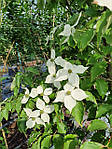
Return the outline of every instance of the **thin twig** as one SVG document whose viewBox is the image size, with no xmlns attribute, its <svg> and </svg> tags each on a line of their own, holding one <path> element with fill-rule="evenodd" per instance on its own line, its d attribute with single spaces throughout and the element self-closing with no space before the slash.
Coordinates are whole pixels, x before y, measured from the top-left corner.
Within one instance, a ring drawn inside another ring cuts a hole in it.
<svg viewBox="0 0 112 149">
<path fill-rule="evenodd" d="M 15 41 L 14 40 L 9 50 L 5 60 L 4 63 L 4 67 L 3 71 L 5 71 L 6 63 L 7 65 L 8 58 L 13 47 Z"/>
<path fill-rule="evenodd" d="M 2 133 L 5 143 L 6 149 L 8 149 L 8 144 L 6 138 L 5 132 L 2 128 Z M 2 121 L 0 124 L 1 128 L 2 126 Z"/>
</svg>

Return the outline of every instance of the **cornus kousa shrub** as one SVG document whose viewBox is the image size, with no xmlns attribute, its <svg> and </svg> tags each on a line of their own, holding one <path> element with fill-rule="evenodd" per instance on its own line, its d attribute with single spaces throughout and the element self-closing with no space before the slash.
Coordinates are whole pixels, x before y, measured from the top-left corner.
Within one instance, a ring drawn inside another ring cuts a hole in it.
<svg viewBox="0 0 112 149">
<path fill-rule="evenodd" d="M 21 105 L 20 109 L 18 113 L 18 115 L 20 119 L 22 118 L 22 123 L 21 120 L 18 123 L 18 126 L 21 132 L 22 130 L 23 132 L 23 128 L 20 127 L 22 126 L 24 121 L 24 130 L 25 132 L 27 129 L 31 129 L 32 131 L 29 141 L 31 141 L 32 135 L 32 133 L 35 133 L 35 137 L 42 133 L 43 133 L 43 137 L 46 134 L 51 136 L 52 134 L 57 132 L 57 137 L 58 137 L 58 133 L 65 134 L 71 129 L 70 126 L 67 129 L 67 125 L 71 125 L 69 123 L 76 125 L 75 127 L 79 125 L 81 126 L 82 120 L 81 116 L 79 116 L 79 119 L 73 119 L 75 118 L 74 113 L 76 109 L 76 111 L 77 116 L 80 112 L 84 113 L 83 100 L 87 98 L 88 98 L 88 96 L 85 91 L 80 88 L 80 79 L 79 75 L 84 73 L 88 68 L 89 67 L 85 67 L 82 65 L 76 65 L 71 63 L 64 59 L 60 56 L 56 57 L 55 54 L 55 50 L 52 49 L 50 58 L 47 62 L 46 64 L 48 68 L 48 74 L 45 79 L 45 84 L 44 82 L 38 86 L 33 88 L 27 87 L 22 87 L 24 91 L 24 96 L 22 93 L 19 99 Z M 77 142 L 76 145 L 78 146 L 80 141 L 78 141 L 76 136 L 72 135 L 76 138 L 72 138 Z M 50 146 L 48 147 L 54 147 L 53 143 L 48 145 Z M 15 79 L 12 83 L 13 88 L 14 87 Z M 33 144 L 37 145 L 38 144 L 38 140 Z M 68 117 L 67 120 L 66 122 L 65 117 Z M 61 136 L 59 136 L 60 139 L 62 139 Z M 77 124 L 74 123 L 77 121 Z M 47 136 L 46 140 L 49 137 Z"/>
<path fill-rule="evenodd" d="M 44 4 L 43 8 L 53 7 L 53 28 L 47 39 L 46 45 L 40 47 L 46 52 L 44 56 L 48 59 L 46 65 L 47 71 L 40 71 L 40 66 L 26 68 L 24 73 L 18 72 L 15 76 L 11 85 L 11 89 L 14 93 L 14 95 L 0 103 L 0 122 L 4 122 L 4 118 L 9 121 L 10 115 L 16 113 L 17 117 L 16 121 L 19 130 L 26 135 L 29 148 L 34 149 L 98 149 L 105 148 L 109 149 L 112 148 L 112 11 L 112 4 L 111 0 L 80 0 L 82 1 L 77 0 L 49 1 L 38 0 L 38 5 Z M 58 15 L 57 10 L 61 12 L 62 19 L 61 22 L 57 22 Z M 48 55 L 47 48 L 52 49 L 50 56 Z M 39 39 L 39 46 L 43 40 Z M 60 8 L 58 4 L 62 5 L 63 9 Z M 20 87 L 23 90 L 20 92 Z"/>
</svg>

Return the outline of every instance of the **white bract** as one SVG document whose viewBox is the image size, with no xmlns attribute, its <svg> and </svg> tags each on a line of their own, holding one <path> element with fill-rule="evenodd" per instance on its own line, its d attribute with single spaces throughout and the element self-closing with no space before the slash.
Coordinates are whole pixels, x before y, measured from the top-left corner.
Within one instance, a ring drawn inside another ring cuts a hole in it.
<svg viewBox="0 0 112 149">
<path fill-rule="evenodd" d="M 44 91 L 42 86 L 38 86 L 37 89 L 38 95 L 39 93 L 42 97 L 43 96 L 44 101 L 47 103 L 51 102 L 50 101 L 49 97 L 48 96 L 52 94 L 52 88 L 46 88 Z"/>
<path fill-rule="evenodd" d="M 31 92 L 29 96 L 33 98 L 37 97 L 38 96 L 38 92 L 37 88 L 33 88 L 32 87 Z"/>
<path fill-rule="evenodd" d="M 71 26 L 68 24 L 67 23 L 64 27 L 64 30 L 58 35 L 60 35 L 64 36 L 69 37 L 71 33 Z"/>
<path fill-rule="evenodd" d="M 81 101 L 86 98 L 88 97 L 83 90 L 82 90 L 78 88 L 76 89 L 68 83 L 64 86 L 64 90 L 62 90 L 58 92 L 57 93 L 56 99 L 54 100 L 55 104 L 57 102 L 63 102 L 66 108 L 71 112 L 74 107 L 75 107 L 76 103 L 76 101 Z"/>
<path fill-rule="evenodd" d="M 24 108 L 24 110 L 26 113 L 26 114 L 28 117 L 29 118 L 27 122 L 26 123 L 27 128 L 33 128 L 37 122 L 38 125 L 39 124 L 41 124 L 45 126 L 45 123 L 39 118 L 40 114 L 40 110 L 38 110 L 32 111 L 32 110 L 28 108 Z"/>
<path fill-rule="evenodd" d="M 93 3 L 94 4 L 98 4 L 100 6 L 104 6 L 108 8 L 108 10 L 109 8 L 111 12 L 112 10 L 112 0 L 94 0 Z"/>
<path fill-rule="evenodd" d="M 21 102 L 23 104 L 27 103 L 27 102 L 29 98 L 29 92 L 28 88 L 25 88 L 26 92 L 25 90 L 25 94 L 22 99 Z"/>
<path fill-rule="evenodd" d="M 55 81 L 57 77 L 56 73 L 56 69 L 54 72 L 55 73 L 51 73 L 50 71 L 50 73 L 46 78 L 45 84 L 46 83 L 53 83 L 55 87 L 57 87 L 59 90 L 61 87 L 61 85 L 59 81 Z"/>
<path fill-rule="evenodd" d="M 51 52 L 51 58 L 48 60 L 46 65 L 48 66 L 48 72 L 51 74 L 55 74 L 55 61 L 54 63 L 55 57 L 55 50 L 52 49 Z"/>
<path fill-rule="evenodd" d="M 45 105 L 45 102 L 39 98 L 38 98 L 36 103 L 36 107 L 40 110 L 41 118 L 43 121 L 49 123 L 50 119 L 49 115 L 47 114 L 51 114 L 54 110 L 54 106 L 52 105 Z"/>
<path fill-rule="evenodd" d="M 53 83 L 56 88 L 60 89 L 61 87 L 61 85 L 59 81 L 56 81 L 57 77 L 56 78 L 56 74 L 51 74 L 47 76 L 46 79 L 45 83 Z"/>
</svg>

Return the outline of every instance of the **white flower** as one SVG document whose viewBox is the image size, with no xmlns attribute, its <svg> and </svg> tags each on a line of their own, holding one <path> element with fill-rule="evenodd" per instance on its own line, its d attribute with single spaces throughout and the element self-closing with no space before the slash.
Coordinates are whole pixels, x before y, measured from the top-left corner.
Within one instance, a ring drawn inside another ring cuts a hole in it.
<svg viewBox="0 0 112 149">
<path fill-rule="evenodd" d="M 71 26 L 68 24 L 67 23 L 64 27 L 64 29 L 59 35 L 65 36 L 66 38 L 62 44 L 66 43 L 69 39 L 70 35 L 72 35 L 73 37 L 75 30 L 75 28 L 74 27 L 78 25 L 76 24 L 78 24 L 82 14 L 82 13 L 81 11 L 77 20 L 73 26 Z"/>
<path fill-rule="evenodd" d="M 54 74 L 52 74 L 52 73 L 47 76 L 46 79 L 45 83 L 53 83 L 55 87 L 57 87 L 59 90 L 61 87 L 61 85 L 59 81 L 55 81 L 57 77 L 56 76 L 56 69 Z"/>
<path fill-rule="evenodd" d="M 50 101 L 49 97 L 48 97 L 51 93 L 52 95 L 52 88 L 46 88 L 44 91 L 42 87 L 43 86 L 38 86 L 37 89 L 37 93 L 41 95 L 42 96 L 43 96 L 44 101 L 47 103 L 51 102 Z"/>
<path fill-rule="evenodd" d="M 43 121 L 49 123 L 50 119 L 49 115 L 48 114 L 52 113 L 54 110 L 54 106 L 52 105 L 48 105 L 46 106 L 44 101 L 39 98 L 38 99 L 36 103 L 36 107 L 40 110 L 41 118 Z"/>
<path fill-rule="evenodd" d="M 29 90 L 26 88 L 25 87 L 26 92 L 25 90 L 25 94 L 22 99 L 21 102 L 23 104 L 27 103 L 27 102 L 29 98 Z"/>
<path fill-rule="evenodd" d="M 46 65 L 48 66 L 48 72 L 51 74 L 55 74 L 55 66 L 56 68 L 55 64 L 54 59 L 55 61 L 55 50 L 52 49 L 51 52 L 51 58 L 48 60 Z"/>
<path fill-rule="evenodd" d="M 45 123 L 39 118 L 40 114 L 40 110 L 38 110 L 32 111 L 32 110 L 28 108 L 24 108 L 24 110 L 26 113 L 26 114 L 28 117 L 29 118 L 27 122 L 26 123 L 27 128 L 33 128 L 37 122 L 38 125 L 39 124 L 41 124 L 45 126 Z"/>
<path fill-rule="evenodd" d="M 80 101 L 88 97 L 83 90 L 82 90 L 78 88 L 79 89 L 74 89 L 73 85 L 72 87 L 68 82 L 64 87 L 64 90 L 57 92 L 57 96 L 55 100 L 53 101 L 56 102 L 64 102 L 65 107 L 71 112 L 73 108 L 74 108 L 76 104 L 76 100 L 79 101 Z"/>
<path fill-rule="evenodd" d="M 57 75 L 57 79 L 54 81 L 60 81 L 67 80 L 68 78 L 69 83 L 73 85 L 71 86 L 78 87 L 79 87 L 79 75 L 78 77 L 77 73 L 84 73 L 86 69 L 87 71 L 88 67 L 85 67 L 81 65 L 76 66 L 78 65 L 74 65 L 66 61 L 60 57 L 56 59 L 55 61 L 57 65 L 60 65 L 64 68 L 59 70 L 58 69 Z"/>
<path fill-rule="evenodd" d="M 112 11 L 112 0 L 95 0 L 91 3 L 96 4 L 98 4 L 100 6 L 104 6 L 108 8 Z"/>
<path fill-rule="evenodd" d="M 73 85 L 71 86 L 78 87 L 79 87 L 79 77 L 76 73 L 74 65 L 70 64 L 72 63 L 66 62 L 64 65 L 66 66 L 62 69 L 58 70 L 57 75 L 57 79 L 54 81 L 60 81 L 67 80 L 68 78 L 69 83 Z"/>
</svg>

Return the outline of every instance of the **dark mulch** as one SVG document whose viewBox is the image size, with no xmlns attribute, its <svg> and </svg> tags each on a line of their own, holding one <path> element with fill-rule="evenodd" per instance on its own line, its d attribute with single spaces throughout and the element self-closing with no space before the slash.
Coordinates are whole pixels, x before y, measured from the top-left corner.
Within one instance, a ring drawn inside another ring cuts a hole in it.
<svg viewBox="0 0 112 149">
<path fill-rule="evenodd" d="M 10 149 L 27 149 L 28 148 L 27 143 L 27 139 L 23 133 L 19 133 L 21 132 L 18 130 L 16 122 L 12 123 L 8 128 L 9 132 L 7 136 L 6 135 L 7 139 L 8 147 Z"/>
</svg>

